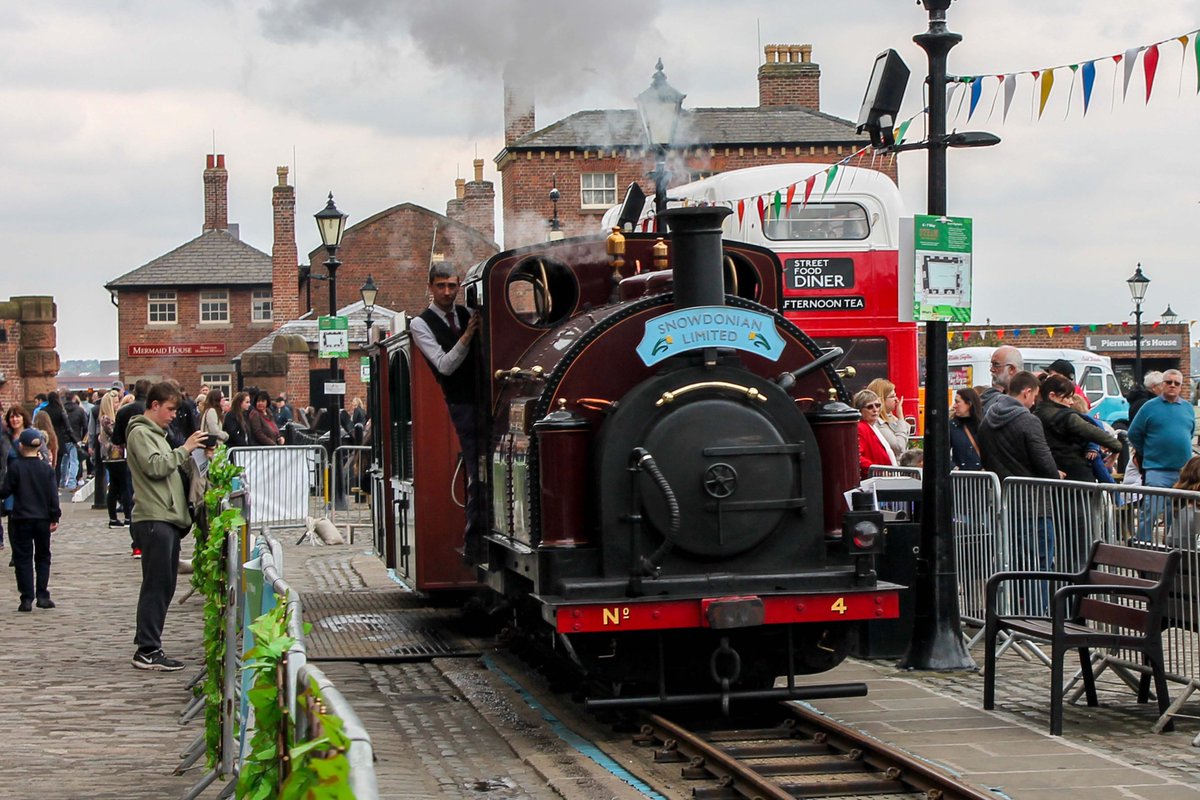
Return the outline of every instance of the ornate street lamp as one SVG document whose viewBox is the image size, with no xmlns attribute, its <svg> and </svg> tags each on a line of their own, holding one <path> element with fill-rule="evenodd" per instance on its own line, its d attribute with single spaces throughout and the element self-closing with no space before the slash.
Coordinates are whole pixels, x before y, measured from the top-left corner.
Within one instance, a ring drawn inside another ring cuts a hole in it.
<svg viewBox="0 0 1200 800">
<path fill-rule="evenodd" d="M 1131 296 L 1135 306 L 1135 349 L 1134 384 L 1140 383 L 1143 379 L 1141 352 L 1142 336 L 1141 332 L 1142 304 L 1151 280 L 1143 274 L 1141 266 L 1139 261 L 1135 273 L 1127 281 Z"/>
<path fill-rule="evenodd" d="M 656 232 L 658 228 L 657 216 L 666 210 L 667 197 L 666 193 L 668 174 L 666 164 L 667 155 L 674 140 L 678 124 L 681 117 L 682 103 L 686 95 L 677 91 L 667 81 L 660 58 L 657 62 L 651 85 L 636 97 L 636 102 L 646 142 L 655 150 L 656 165 L 652 174 L 655 182 L 655 196 Z"/>
<path fill-rule="evenodd" d="M 341 263 L 335 256 L 340 245 L 347 217 L 338 210 L 330 193 L 326 207 L 319 212 L 315 216 L 321 238 L 328 255 L 325 264 L 329 286 L 329 317 L 337 317 L 336 284 L 336 272 Z M 331 459 L 339 442 L 340 412 L 344 395 L 330 393 L 327 399 L 331 419 L 329 428 L 330 438 L 328 443 Z M 330 382 L 338 382 L 338 359 L 334 356 L 330 361 Z"/>
<path fill-rule="evenodd" d="M 360 288 L 360 294 L 366 315 L 366 322 L 368 335 L 368 339 L 367 343 L 370 344 L 370 335 L 372 323 L 372 316 L 378 292 L 378 288 L 374 282 L 372 276 L 368 275 L 365 283 Z"/>
<path fill-rule="evenodd" d="M 1175 324 L 1178 320 L 1178 314 L 1172 310 L 1169 303 L 1167 307 L 1161 314 L 1161 323 L 1168 326 Z"/>
</svg>

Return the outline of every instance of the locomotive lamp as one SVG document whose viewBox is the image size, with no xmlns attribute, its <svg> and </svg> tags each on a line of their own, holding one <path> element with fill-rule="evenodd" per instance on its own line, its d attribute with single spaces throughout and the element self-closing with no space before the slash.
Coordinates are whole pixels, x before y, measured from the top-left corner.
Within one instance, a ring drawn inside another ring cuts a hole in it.
<svg viewBox="0 0 1200 800">
<path fill-rule="evenodd" d="M 668 261 L 669 249 L 663 237 L 658 237 L 652 248 L 652 255 L 653 265 L 655 270 L 666 270 L 669 266 Z"/>
<path fill-rule="evenodd" d="M 655 229 L 659 230 L 657 217 L 666 209 L 668 172 L 665 159 L 674 140 L 681 113 L 682 103 L 686 96 L 670 86 L 663 72 L 663 64 L 659 58 L 650 86 L 636 97 L 636 102 L 646 142 L 655 150 L 655 167 L 652 174 L 655 184 L 654 206 L 656 218 Z"/>
<path fill-rule="evenodd" d="M 336 284 L 336 270 L 342 263 L 335 257 L 343 235 L 347 216 L 338 211 L 330 191 L 326 207 L 319 212 L 315 216 L 322 242 L 328 254 L 325 264 L 329 286 L 329 314 L 332 318 L 337 316 Z M 328 445 L 331 458 L 339 442 L 340 413 L 343 395 L 331 394 L 327 397 L 330 415 L 329 441 Z M 336 382 L 338 378 L 338 358 L 330 358 L 330 382 Z"/>
<path fill-rule="evenodd" d="M 1133 384 L 1141 384 L 1141 301 L 1146 299 L 1146 289 L 1150 288 L 1150 279 L 1141 273 L 1141 263 L 1138 267 L 1126 282 L 1129 286 L 1129 296 L 1133 298 L 1133 318 L 1134 322 L 1133 337 Z"/>
</svg>

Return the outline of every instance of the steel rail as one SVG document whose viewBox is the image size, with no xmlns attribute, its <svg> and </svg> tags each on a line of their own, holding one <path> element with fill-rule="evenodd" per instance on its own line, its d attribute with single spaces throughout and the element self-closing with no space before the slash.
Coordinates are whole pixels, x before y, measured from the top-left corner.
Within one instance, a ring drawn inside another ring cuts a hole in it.
<svg viewBox="0 0 1200 800">
<path fill-rule="evenodd" d="M 700 734 L 658 715 L 648 714 L 639 741 L 646 743 L 656 738 L 664 744 L 655 754 L 661 760 L 691 760 L 683 772 L 684 777 L 695 779 L 710 775 L 719 782 L 719 791 L 730 791 L 755 800 L 789 800 L 796 797 L 832 797 L 841 795 L 922 793 L 931 800 L 994 800 L 995 795 L 971 786 L 931 764 L 901 750 L 792 703 L 779 704 L 787 716 L 779 727 L 750 730 L 718 730 Z M 830 776 L 823 782 L 803 782 L 803 776 Z M 707 791 L 697 790 L 696 796 L 707 795 Z"/>
</svg>

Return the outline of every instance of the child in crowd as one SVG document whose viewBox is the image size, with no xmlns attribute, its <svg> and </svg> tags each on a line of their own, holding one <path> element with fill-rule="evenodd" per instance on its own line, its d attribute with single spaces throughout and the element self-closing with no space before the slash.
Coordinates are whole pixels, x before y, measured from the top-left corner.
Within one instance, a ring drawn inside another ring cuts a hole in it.
<svg viewBox="0 0 1200 800">
<path fill-rule="evenodd" d="M 57 481 L 53 468 L 38 456 L 43 443 L 43 434 L 36 429 L 26 428 L 18 437 L 19 458 L 10 461 L 0 489 L 0 498 L 13 497 L 13 506 L 10 516 L 9 537 L 13 554 L 13 561 L 20 598 L 19 612 L 30 612 L 35 599 L 39 608 L 54 608 L 48 589 L 51 559 L 50 544 L 51 533 L 56 530 L 61 513 Z"/>
</svg>

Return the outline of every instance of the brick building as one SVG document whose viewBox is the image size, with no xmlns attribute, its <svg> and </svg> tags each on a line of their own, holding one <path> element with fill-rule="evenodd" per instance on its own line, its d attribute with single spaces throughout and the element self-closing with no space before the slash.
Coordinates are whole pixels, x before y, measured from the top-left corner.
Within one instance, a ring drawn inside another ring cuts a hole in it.
<svg viewBox="0 0 1200 800">
<path fill-rule="evenodd" d="M 951 325 L 949 347 L 952 351 L 961 347 L 995 347 L 1005 344 L 1018 347 L 1059 348 L 1086 350 L 1111 358 L 1113 370 L 1125 392 L 1134 384 L 1135 343 L 1133 326 L 1106 324 L 1043 324 L 999 325 Z M 1177 369 L 1185 376 L 1185 390 L 1194 384 L 1189 331 L 1187 323 L 1166 324 L 1150 323 L 1142 327 L 1142 371 Z M 920 326 L 919 353 L 924 354 L 924 326 Z"/>
<path fill-rule="evenodd" d="M 350 357 L 338 364 L 346 385 L 346 404 L 356 396 L 365 398 L 365 388 L 359 379 L 358 365 L 368 339 L 359 289 L 370 275 L 379 289 L 373 316 L 375 326 L 386 331 L 399 310 L 415 316 L 428 305 L 428 268 L 433 261 L 446 261 L 462 270 L 495 254 L 493 183 L 482 180 L 483 160 L 475 159 L 473 181 L 457 180 L 455 197 L 448 202 L 445 216 L 412 203 L 403 203 L 373 215 L 346 228 L 338 251 L 337 290 L 339 313 L 350 317 Z M 294 404 L 324 408 L 329 404 L 322 387 L 329 376 L 328 360 L 317 357 L 317 317 L 329 314 L 329 282 L 317 278 L 326 274 L 324 247 L 317 247 L 308 254 L 308 263 L 288 271 L 289 257 L 294 261 L 294 214 L 282 214 L 276 201 L 275 294 L 277 308 L 296 308 L 298 313 L 276 319 L 282 327 L 243 348 L 234 358 L 242 384 L 264 389 L 274 394 L 285 389 Z M 290 232 L 292 255 L 280 255 L 282 229 Z"/>
<path fill-rule="evenodd" d="M 552 206 L 547 196 L 553 184 L 561 193 L 556 212 L 567 237 L 597 232 L 601 214 L 620 200 L 628 183 L 637 181 L 646 189 L 654 183 L 646 175 L 654 166 L 653 153 L 648 151 L 637 109 L 583 110 L 537 130 L 533 97 L 514 87 L 505 87 L 505 148 L 494 158 L 502 177 L 505 248 L 509 248 L 544 239 Z M 670 186 L 681 184 L 718 172 L 747 167 L 790 162 L 835 163 L 868 143 L 868 139 L 855 133 L 855 124 L 820 111 L 820 67 L 811 61 L 811 45 L 769 45 L 765 48 L 766 62 L 758 69 L 759 105 L 752 107 L 683 109 L 672 154 Z M 896 181 L 895 161 L 891 160 L 878 167 Z"/>
<path fill-rule="evenodd" d="M 209 155 L 203 177 L 205 210 L 201 236 L 105 284 L 118 308 L 119 370 L 124 383 L 131 384 L 142 377 L 154 380 L 173 378 L 193 394 L 202 382 L 229 392 L 236 384 L 230 359 L 276 326 L 272 281 L 272 257 L 238 239 L 238 227 L 227 222 L 227 174 L 223 155 Z"/>
<path fill-rule="evenodd" d="M 0 302 L 0 405 L 5 408 L 17 402 L 31 408 L 29 401 L 37 394 L 54 390 L 60 363 L 56 347 L 56 331 L 57 311 L 52 296 L 18 296 Z"/>
</svg>

